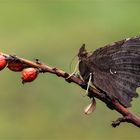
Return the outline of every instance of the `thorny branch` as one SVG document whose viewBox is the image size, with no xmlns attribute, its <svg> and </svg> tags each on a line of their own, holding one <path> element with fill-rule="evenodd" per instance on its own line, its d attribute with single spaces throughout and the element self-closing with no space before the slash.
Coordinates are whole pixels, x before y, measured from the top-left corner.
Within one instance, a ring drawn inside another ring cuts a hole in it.
<svg viewBox="0 0 140 140">
<path fill-rule="evenodd" d="M 140 128 L 140 118 L 135 115 L 129 111 L 128 110 L 128 109 L 121 105 L 118 101 L 114 100 L 110 100 L 105 94 L 100 94 L 103 92 L 90 86 L 89 89 L 89 93 L 88 95 L 91 99 L 91 97 L 95 97 L 104 102 L 110 109 L 114 109 L 115 110 L 121 114 L 122 114 L 122 118 L 118 118 L 117 120 L 112 122 L 112 126 L 115 127 L 119 125 L 120 125 L 121 122 L 126 122 L 131 123 Z M 41 63 L 38 61 L 34 62 L 17 56 L 12 56 L 12 59 L 20 60 L 23 63 L 30 67 L 34 67 L 39 69 L 40 71 L 40 72 L 44 73 L 46 72 L 51 73 L 63 78 L 68 82 L 71 83 L 71 82 L 76 84 L 80 86 L 81 88 L 86 89 L 87 87 L 87 85 L 81 78 L 74 75 L 73 75 L 69 77 L 69 74 L 62 70 L 54 67 L 51 67 L 45 64 Z M 0 54 L 10 58 L 11 55 L 5 54 L 6 53 L 2 53 Z"/>
</svg>

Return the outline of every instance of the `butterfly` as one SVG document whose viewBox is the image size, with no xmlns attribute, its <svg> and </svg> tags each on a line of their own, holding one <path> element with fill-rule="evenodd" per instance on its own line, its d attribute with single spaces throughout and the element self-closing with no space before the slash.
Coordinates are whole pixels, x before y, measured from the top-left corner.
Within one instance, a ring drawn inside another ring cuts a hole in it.
<svg viewBox="0 0 140 140">
<path fill-rule="evenodd" d="M 92 75 L 91 81 L 93 85 L 105 93 L 110 99 L 114 99 L 118 101 L 125 107 L 130 107 L 133 97 L 138 97 L 138 93 L 136 91 L 137 88 L 140 87 L 140 37 L 131 37 L 133 38 L 124 39 L 105 46 L 96 50 L 92 53 L 88 53 L 85 48 L 84 44 L 80 49 L 78 54 L 79 60 L 79 70 L 80 74 L 84 81 L 88 83 L 90 76 L 91 73 Z"/>
</svg>

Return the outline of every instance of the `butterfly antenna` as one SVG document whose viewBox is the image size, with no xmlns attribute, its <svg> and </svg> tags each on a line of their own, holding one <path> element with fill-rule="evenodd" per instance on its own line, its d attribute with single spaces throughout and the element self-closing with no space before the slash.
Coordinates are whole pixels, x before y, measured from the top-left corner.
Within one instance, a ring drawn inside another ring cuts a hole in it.
<svg viewBox="0 0 140 140">
<path fill-rule="evenodd" d="M 68 79 L 72 76 L 77 73 L 78 66 L 79 64 L 79 59 L 75 66 L 74 71 L 65 79 Z M 71 67 L 72 63 L 76 56 L 75 55 L 70 64 L 70 70 L 71 72 Z"/>
<path fill-rule="evenodd" d="M 69 65 L 69 67 L 70 73 L 72 70 L 72 64 L 74 60 L 77 56 L 76 54 L 72 59 Z"/>
</svg>

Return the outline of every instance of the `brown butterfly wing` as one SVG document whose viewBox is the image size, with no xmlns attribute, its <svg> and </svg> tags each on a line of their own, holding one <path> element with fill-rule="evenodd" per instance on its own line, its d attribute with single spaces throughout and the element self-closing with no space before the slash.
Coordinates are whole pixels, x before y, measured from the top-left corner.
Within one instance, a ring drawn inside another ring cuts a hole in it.
<svg viewBox="0 0 140 140">
<path fill-rule="evenodd" d="M 90 71 L 93 71 L 94 76 L 92 80 L 93 83 L 102 90 L 111 98 L 115 98 L 122 104 L 127 107 L 131 106 L 130 102 L 131 102 L 133 97 L 137 97 L 138 95 L 136 92 L 136 88 L 140 86 L 140 37 L 136 37 L 128 40 L 124 40 L 117 42 L 112 45 L 109 45 L 99 49 L 94 52 L 93 53 L 89 58 L 88 62 L 91 69 Z"/>
</svg>

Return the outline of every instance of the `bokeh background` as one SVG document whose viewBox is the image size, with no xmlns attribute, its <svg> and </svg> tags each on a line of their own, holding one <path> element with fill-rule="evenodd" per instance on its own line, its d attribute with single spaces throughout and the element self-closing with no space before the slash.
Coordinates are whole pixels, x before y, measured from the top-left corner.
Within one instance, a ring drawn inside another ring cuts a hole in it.
<svg viewBox="0 0 140 140">
<path fill-rule="evenodd" d="M 139 35 L 140 33 L 140 19 L 139 15 L 140 11 L 140 0 L 0 0 L 0 51 L 10 54 L 16 54 L 19 56 L 32 60 L 37 58 L 49 65 L 57 67 L 69 72 L 70 72 L 69 66 L 72 59 L 78 52 L 81 44 L 86 43 L 87 48 L 90 52 L 109 43 L 129 37 Z M 114 129 L 110 126 L 110 122 L 121 116 L 117 112 L 109 110 L 101 101 L 97 100 L 97 107 L 95 112 L 89 116 L 84 115 L 83 111 L 84 107 L 91 101 L 86 97 L 83 97 L 85 91 L 80 88 L 76 85 L 66 83 L 63 79 L 50 74 L 40 74 L 37 80 L 29 84 L 21 85 L 21 74 L 12 72 L 7 69 L 0 72 L 0 140 L 31 139 L 39 140 L 43 139 L 52 140 L 130 140 L 136 140 L 140 139 L 140 130 L 133 125 L 125 123 Z M 129 109 L 136 114 L 140 115 L 140 99 L 138 99 L 133 101 L 133 107 Z M 73 63 L 72 68 L 74 69 L 75 60 Z"/>
</svg>

